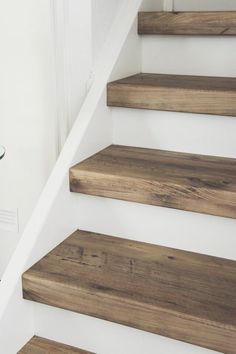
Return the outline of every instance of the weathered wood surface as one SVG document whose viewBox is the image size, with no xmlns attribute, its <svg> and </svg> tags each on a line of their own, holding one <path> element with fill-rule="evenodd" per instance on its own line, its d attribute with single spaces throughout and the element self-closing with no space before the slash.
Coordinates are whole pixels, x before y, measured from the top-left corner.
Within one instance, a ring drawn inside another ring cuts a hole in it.
<svg viewBox="0 0 236 354">
<path fill-rule="evenodd" d="M 86 194 L 166 207 L 227 217 L 236 218 L 236 159 L 165 151 L 112 145 L 86 160 L 70 169 L 70 185 L 71 191 Z"/>
<path fill-rule="evenodd" d="M 172 111 L 229 116 L 236 116 L 236 78 L 177 75 L 156 74 L 142 73 L 109 83 L 107 87 L 107 102 L 108 106 L 132 108 L 148 109 L 166 111 Z"/>
<path fill-rule="evenodd" d="M 35 336 L 17 353 L 20 354 L 93 354 L 86 351 L 66 345 L 53 341 L 39 337 Z"/>
<path fill-rule="evenodd" d="M 225 35 L 236 35 L 236 11 L 228 12 L 201 12 L 140 12 L 138 18 L 138 34 L 150 34 L 173 35 Z"/>
<path fill-rule="evenodd" d="M 236 338 L 236 262 L 228 260 L 118 238 L 81 231 L 77 231 L 23 275 L 24 298 L 73 311 L 93 316 L 187 342 L 228 354 L 235 354 Z"/>
</svg>

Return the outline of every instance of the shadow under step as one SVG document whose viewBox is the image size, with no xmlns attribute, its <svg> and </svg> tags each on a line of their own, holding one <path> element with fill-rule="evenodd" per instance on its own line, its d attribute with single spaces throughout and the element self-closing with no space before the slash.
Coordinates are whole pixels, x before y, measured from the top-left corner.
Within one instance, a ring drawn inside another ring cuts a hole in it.
<svg viewBox="0 0 236 354">
<path fill-rule="evenodd" d="M 53 341 L 39 337 L 35 336 L 17 353 L 20 354 L 92 354 L 92 353 L 76 348 L 66 345 Z"/>
<path fill-rule="evenodd" d="M 76 165 L 70 169 L 70 190 L 74 192 L 135 202 L 196 212 L 232 218 L 236 218 L 236 159 L 157 150 L 115 145 L 111 145 L 93 156 Z"/>
<path fill-rule="evenodd" d="M 216 77 L 180 75 L 154 74 L 150 73 L 141 73 L 109 83 L 107 87 L 107 106 L 168 111 L 217 115 L 230 116 L 236 116 L 236 78 L 224 77 Z"/>
<path fill-rule="evenodd" d="M 23 275 L 23 284 L 24 298 L 30 300 L 88 315 L 125 325 L 204 347 L 228 354 L 235 354 L 236 342 L 236 262 L 223 259 L 114 237 L 82 231 L 77 231 L 58 246 Z"/>
<path fill-rule="evenodd" d="M 216 12 L 208 12 L 203 11 L 199 12 L 140 12 L 138 18 L 138 34 L 150 34 L 173 35 L 218 35 L 222 36 L 229 35 L 236 35 L 236 11 L 232 11 L 224 12 L 220 11 Z"/>
</svg>

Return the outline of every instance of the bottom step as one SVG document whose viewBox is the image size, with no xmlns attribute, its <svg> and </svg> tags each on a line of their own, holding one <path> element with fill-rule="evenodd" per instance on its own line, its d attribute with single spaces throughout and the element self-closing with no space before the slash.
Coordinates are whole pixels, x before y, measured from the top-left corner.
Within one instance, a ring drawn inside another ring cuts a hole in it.
<svg viewBox="0 0 236 354">
<path fill-rule="evenodd" d="M 72 354 L 92 354 L 92 353 L 76 348 L 66 345 L 62 344 L 46 339 L 35 336 L 17 353 L 20 354 Z"/>
<path fill-rule="evenodd" d="M 236 262 L 228 260 L 119 238 L 82 231 L 77 231 L 24 274 L 23 279 L 24 298 L 126 325 L 218 351 L 228 354 L 235 354 L 236 342 Z"/>
</svg>

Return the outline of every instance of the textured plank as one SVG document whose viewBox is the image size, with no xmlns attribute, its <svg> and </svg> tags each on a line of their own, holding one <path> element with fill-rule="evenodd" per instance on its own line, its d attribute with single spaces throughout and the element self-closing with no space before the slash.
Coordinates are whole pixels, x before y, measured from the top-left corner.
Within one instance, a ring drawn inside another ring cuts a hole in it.
<svg viewBox="0 0 236 354">
<path fill-rule="evenodd" d="M 236 116 L 236 78 L 212 77 L 207 77 L 183 75 L 175 75 L 157 74 L 141 73 L 133 76 L 109 83 L 107 89 L 107 102 L 108 106 L 135 108 L 149 109 L 167 111 L 174 111 L 194 113 L 209 114 L 231 116 Z"/>
<path fill-rule="evenodd" d="M 77 231 L 65 241 L 23 275 L 24 298 L 119 323 L 198 345 L 228 354 L 235 354 L 236 338 L 236 262 L 227 260 L 128 240 L 81 231 Z"/>
<path fill-rule="evenodd" d="M 140 12 L 138 19 L 138 30 L 139 34 L 186 35 L 236 35 L 236 11 L 228 12 L 201 12 Z"/>
<path fill-rule="evenodd" d="M 17 353 L 20 354 L 72 354 L 93 354 L 86 351 L 66 345 L 62 344 L 46 339 L 39 337 L 35 336 Z"/>
<path fill-rule="evenodd" d="M 227 217 L 236 218 L 236 159 L 225 158 L 147 149 L 113 145 L 75 166 L 70 169 L 70 188 L 72 192 L 76 192 L 93 195 L 142 203 L 191 211 Z"/>
</svg>

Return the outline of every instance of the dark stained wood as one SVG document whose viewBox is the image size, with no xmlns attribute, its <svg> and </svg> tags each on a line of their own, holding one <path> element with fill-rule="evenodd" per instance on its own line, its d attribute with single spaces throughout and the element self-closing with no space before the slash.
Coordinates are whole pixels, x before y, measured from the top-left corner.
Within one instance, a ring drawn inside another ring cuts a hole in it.
<svg viewBox="0 0 236 354">
<path fill-rule="evenodd" d="M 167 111 L 173 111 L 194 113 L 220 115 L 231 116 L 236 116 L 236 78 L 191 76 L 187 75 L 175 75 L 157 74 L 141 73 L 133 76 L 109 83 L 107 89 L 107 102 L 108 106 L 148 109 Z"/>
<path fill-rule="evenodd" d="M 35 336 L 17 353 L 20 354 L 93 354 L 86 351 L 66 345 L 53 341 L 39 337 Z"/>
<path fill-rule="evenodd" d="M 112 145 L 86 160 L 78 164 L 70 169 L 70 191 L 86 194 L 130 201 L 203 213 L 227 217 L 236 218 L 236 159 L 208 156 L 132 147 Z"/>
<path fill-rule="evenodd" d="M 236 262 L 232 261 L 144 243 L 137 242 L 83 231 L 77 231 L 24 274 L 23 279 L 24 298 L 73 311 L 104 319 L 201 346 L 228 354 L 235 354 L 236 338 Z"/>
<path fill-rule="evenodd" d="M 138 18 L 138 33 L 141 34 L 188 35 L 236 35 L 236 11 L 228 12 L 206 12 L 203 11 L 199 12 L 140 12 Z"/>
</svg>

